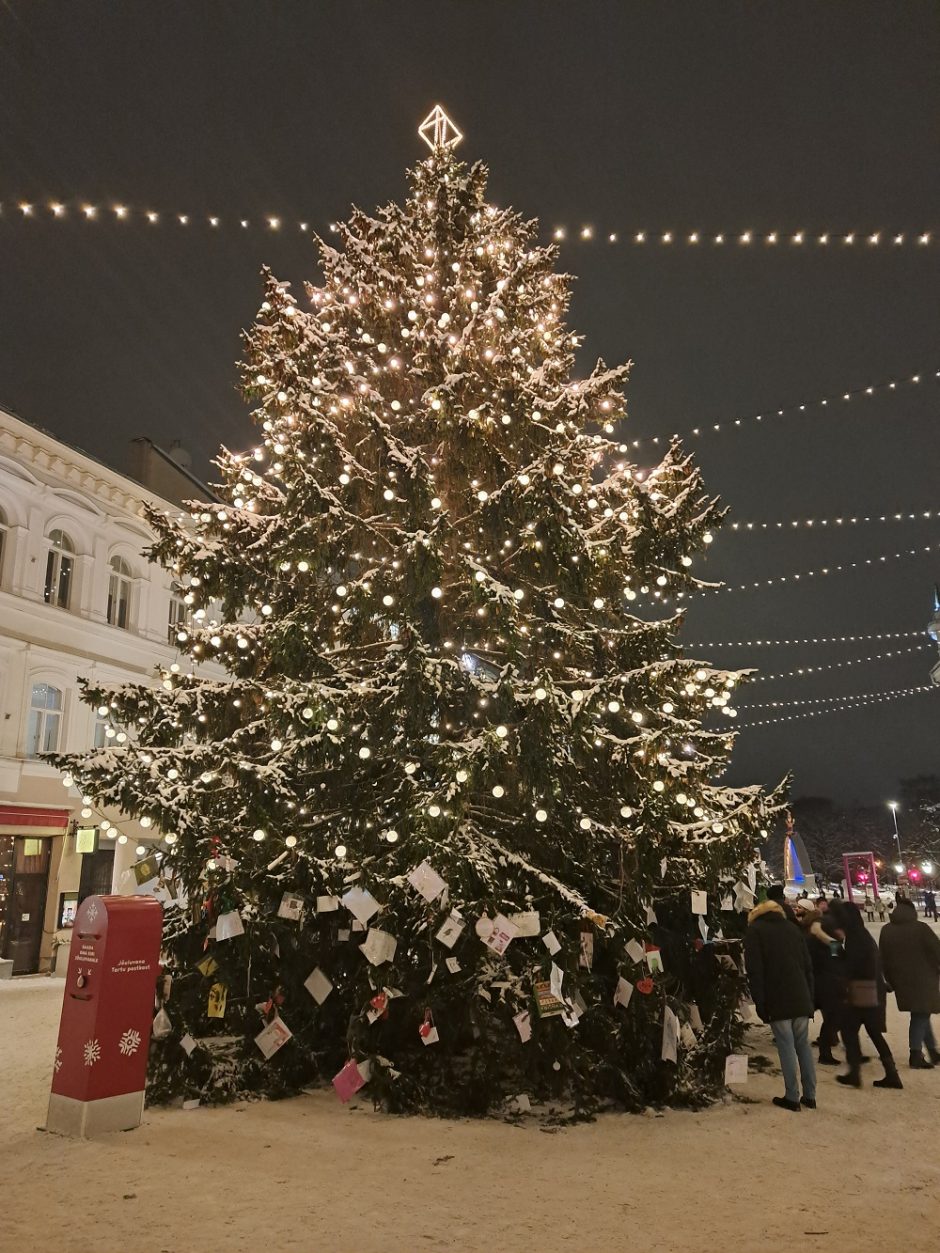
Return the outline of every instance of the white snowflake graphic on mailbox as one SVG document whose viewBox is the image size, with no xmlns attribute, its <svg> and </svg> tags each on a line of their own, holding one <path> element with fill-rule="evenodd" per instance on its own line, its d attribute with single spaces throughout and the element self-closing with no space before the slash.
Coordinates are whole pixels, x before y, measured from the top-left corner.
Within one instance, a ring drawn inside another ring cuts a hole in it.
<svg viewBox="0 0 940 1253">
<path fill-rule="evenodd" d="M 99 909 L 96 901 L 92 900 L 86 911 L 86 918 L 89 923 L 94 923 L 97 918 L 99 913 Z"/>
<path fill-rule="evenodd" d="M 57 1074 L 62 1065 L 62 1048 L 57 1046 L 55 1051 L 54 1064 L 54 1069 Z"/>
<path fill-rule="evenodd" d="M 123 1056 L 131 1056 L 138 1051 L 141 1041 L 141 1036 L 140 1032 L 134 1029 L 128 1029 L 121 1035 L 118 1045 L 119 1050 Z"/>
<path fill-rule="evenodd" d="M 98 1062 L 101 1057 L 101 1048 L 98 1039 L 87 1040 L 83 1047 L 83 1051 L 84 1065 L 91 1066 Z"/>
</svg>

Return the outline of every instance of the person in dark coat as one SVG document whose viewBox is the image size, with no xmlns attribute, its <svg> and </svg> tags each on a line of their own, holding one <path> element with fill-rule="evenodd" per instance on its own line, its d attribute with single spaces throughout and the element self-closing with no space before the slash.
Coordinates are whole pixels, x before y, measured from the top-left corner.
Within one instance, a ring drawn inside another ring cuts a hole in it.
<svg viewBox="0 0 940 1253">
<path fill-rule="evenodd" d="M 823 1014 L 818 1043 L 819 1047 L 818 1064 L 837 1066 L 839 1061 L 833 1056 L 832 1049 L 838 1042 L 846 1000 L 845 962 L 841 944 L 831 932 L 835 929 L 826 930 L 827 919 L 807 902 L 805 907 L 797 910 L 797 920 L 803 932 L 813 971 L 814 993 L 814 1006 Z"/>
<path fill-rule="evenodd" d="M 849 1071 L 836 1077 L 839 1083 L 861 1088 L 861 1049 L 858 1035 L 863 1025 L 875 1046 L 884 1067 L 884 1077 L 873 1084 L 880 1088 L 899 1089 L 904 1088 L 884 1034 L 886 1027 L 886 987 L 877 943 L 867 929 L 860 908 L 852 902 L 843 901 L 833 904 L 834 921 L 843 934 L 848 1003 L 845 1011 L 842 1031 Z"/>
<path fill-rule="evenodd" d="M 928 924 L 917 919 L 916 907 L 910 901 L 899 901 L 892 913 L 890 921 L 881 931 L 879 946 L 886 982 L 896 996 L 898 1009 L 911 1014 L 909 1032 L 910 1063 L 911 1069 L 931 1069 L 940 1058 L 930 1020 L 931 1013 L 940 1013 L 940 939 Z M 923 1048 L 926 1043 L 929 1060 L 923 1057 Z"/>
<path fill-rule="evenodd" d="M 929 889 L 924 892 L 924 910 L 925 918 L 931 918 L 935 921 L 939 921 L 937 909 L 936 896 L 933 889 Z"/>
<path fill-rule="evenodd" d="M 784 1077 L 786 1096 L 773 1098 L 774 1105 L 799 1113 L 801 1106 L 816 1109 L 816 1072 L 809 1036 L 809 1019 L 813 1014 L 813 975 L 811 961 L 800 929 L 788 920 L 781 905 L 769 899 L 750 910 L 744 944 L 748 979 L 757 1012 L 762 1021 L 770 1024 Z"/>
</svg>

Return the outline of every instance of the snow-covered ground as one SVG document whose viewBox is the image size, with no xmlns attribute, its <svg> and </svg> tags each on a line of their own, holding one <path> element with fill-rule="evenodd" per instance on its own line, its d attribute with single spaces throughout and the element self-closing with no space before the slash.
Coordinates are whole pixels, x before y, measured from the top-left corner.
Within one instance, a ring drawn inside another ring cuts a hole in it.
<svg viewBox="0 0 940 1253">
<path fill-rule="evenodd" d="M 789 1247 L 831 1249 L 844 1245 L 855 1253 L 925 1253 L 940 1248 L 940 1073 L 907 1070 L 906 1019 L 891 1011 L 891 1039 L 906 1087 L 904 1092 L 842 1089 L 830 1069 L 820 1068 L 819 1112 L 786 1113 L 768 1103 L 783 1087 L 778 1076 L 753 1076 L 741 1092 L 758 1104 L 733 1101 L 704 1112 L 604 1116 L 591 1124 L 556 1130 L 528 1123 L 390 1118 L 362 1104 L 343 1108 L 331 1093 L 211 1110 L 150 1110 L 141 1129 L 91 1142 L 71 1141 L 37 1131 L 44 1120 L 62 989 L 61 981 L 23 979 L 0 984 L 0 1247 L 50 1253 L 51 1249 L 94 1248 L 100 1253 L 310 1253 L 411 1253 L 426 1250 L 599 1253 L 610 1250 L 692 1253 Z M 752 1030 L 754 1050 L 775 1057 L 766 1028 Z M 865 1068 L 868 1083 L 881 1072 L 874 1061 Z"/>
</svg>

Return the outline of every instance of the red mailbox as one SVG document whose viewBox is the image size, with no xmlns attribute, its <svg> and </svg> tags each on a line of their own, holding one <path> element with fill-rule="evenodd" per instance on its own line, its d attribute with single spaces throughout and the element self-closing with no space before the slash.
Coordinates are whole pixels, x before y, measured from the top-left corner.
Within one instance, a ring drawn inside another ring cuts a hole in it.
<svg viewBox="0 0 940 1253">
<path fill-rule="evenodd" d="M 162 928 L 162 906 L 151 896 L 89 896 L 78 909 L 73 928 L 46 1130 L 79 1137 L 134 1128 L 141 1122 Z"/>
</svg>

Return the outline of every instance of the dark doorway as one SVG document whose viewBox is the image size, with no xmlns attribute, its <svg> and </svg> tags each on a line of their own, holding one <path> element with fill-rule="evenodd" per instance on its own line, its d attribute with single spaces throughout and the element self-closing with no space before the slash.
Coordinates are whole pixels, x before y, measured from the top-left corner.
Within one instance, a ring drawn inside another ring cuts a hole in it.
<svg viewBox="0 0 940 1253">
<path fill-rule="evenodd" d="M 112 891 L 114 848 L 104 848 L 92 853 L 83 854 L 78 899 L 79 904 L 91 895 L 108 895 Z"/>
<path fill-rule="evenodd" d="M 5 958 L 13 959 L 13 975 L 35 973 L 39 967 L 51 850 L 51 841 L 47 838 L 0 836 L 0 875 L 3 881 L 0 894 L 0 950 Z"/>
</svg>

